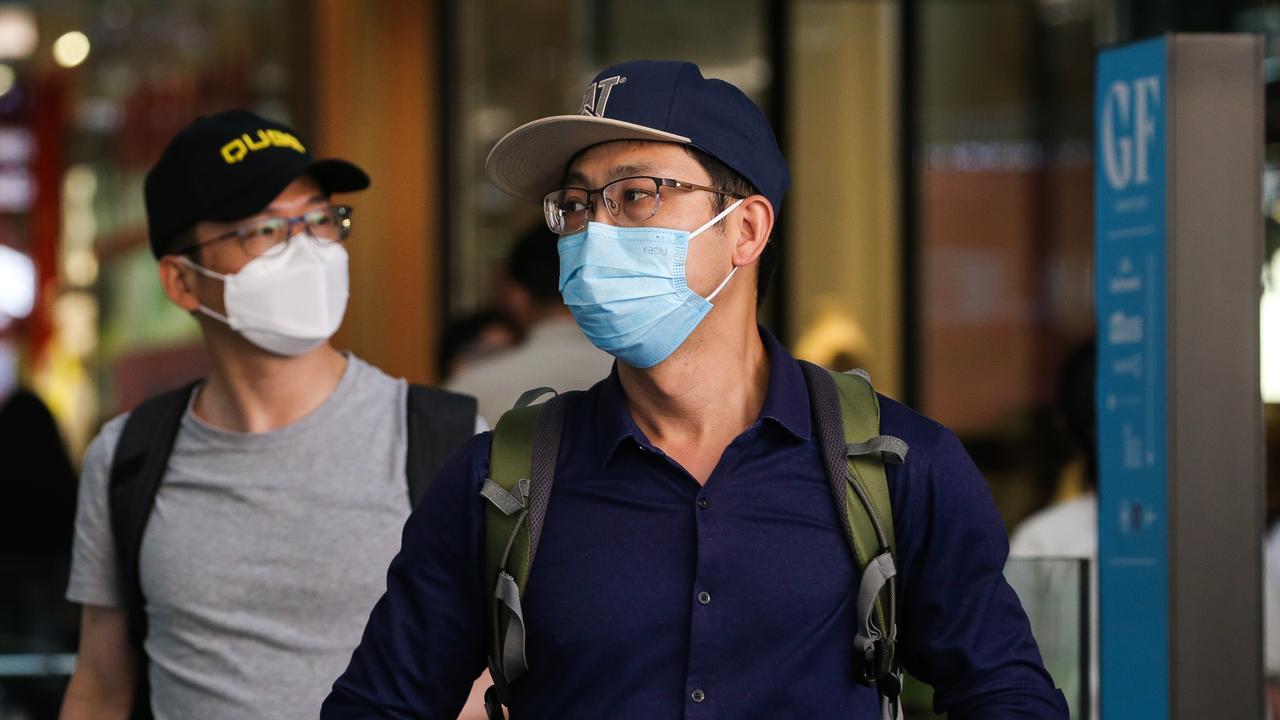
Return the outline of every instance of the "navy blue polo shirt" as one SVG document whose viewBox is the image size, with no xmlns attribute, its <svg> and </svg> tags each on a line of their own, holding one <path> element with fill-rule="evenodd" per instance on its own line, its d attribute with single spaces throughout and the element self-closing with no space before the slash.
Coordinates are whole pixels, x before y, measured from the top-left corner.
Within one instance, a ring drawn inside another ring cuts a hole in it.
<svg viewBox="0 0 1280 720">
<path fill-rule="evenodd" d="M 829 490 L 801 368 L 779 343 L 762 328 L 769 364 L 769 386 L 759 419 L 728 446 L 704 487 L 648 440 L 631 417 L 616 372 L 570 402 L 546 520 L 524 597 L 529 671 L 514 688 L 513 718 L 879 718 L 876 693 L 855 681 L 852 659 L 858 574 Z M 887 469 L 898 549 L 900 656 L 909 672 L 934 686 L 937 708 L 954 719 L 1067 718 L 1065 701 L 1045 671 L 1020 603 L 1001 573 L 1007 554 L 1007 538 L 986 484 L 952 432 L 882 396 L 882 432 L 905 440 L 910 448 L 905 464 Z M 491 435 L 472 439 L 445 467 L 405 526 L 401 551 L 390 566 L 387 591 L 373 610 L 361 643 L 323 708 L 322 718 L 455 718 L 487 660 L 487 603 L 494 579 L 483 577 L 484 502 L 479 493 L 487 473 Z"/>
</svg>

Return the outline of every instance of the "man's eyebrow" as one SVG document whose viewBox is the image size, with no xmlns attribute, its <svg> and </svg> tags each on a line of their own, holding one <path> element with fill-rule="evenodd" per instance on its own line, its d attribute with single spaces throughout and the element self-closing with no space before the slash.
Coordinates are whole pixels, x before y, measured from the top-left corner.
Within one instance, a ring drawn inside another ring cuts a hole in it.
<svg viewBox="0 0 1280 720">
<path fill-rule="evenodd" d="M 653 173 L 656 166 L 651 163 L 645 162 L 635 163 L 615 166 L 610 172 L 608 176 L 609 180 Z"/>
<path fill-rule="evenodd" d="M 654 164 L 646 162 L 638 162 L 626 164 L 620 164 L 611 169 L 605 179 L 610 182 L 617 179 L 636 176 L 646 176 L 652 174 L 656 168 Z M 565 176 L 564 180 L 565 186 L 580 187 L 585 187 L 588 180 L 586 176 L 579 171 L 572 171 Z"/>
</svg>

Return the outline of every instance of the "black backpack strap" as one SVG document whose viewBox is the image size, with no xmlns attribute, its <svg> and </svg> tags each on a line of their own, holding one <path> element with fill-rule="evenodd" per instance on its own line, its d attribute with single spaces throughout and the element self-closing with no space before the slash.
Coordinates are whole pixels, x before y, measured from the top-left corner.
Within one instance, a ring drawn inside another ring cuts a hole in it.
<svg viewBox="0 0 1280 720">
<path fill-rule="evenodd" d="M 566 404 L 571 397 L 581 394 L 581 390 L 561 394 L 546 403 L 544 409 L 539 415 L 532 446 L 529 507 L 529 564 L 531 568 L 535 558 L 554 479 L 563 429 Z"/>
<path fill-rule="evenodd" d="M 130 413 L 116 446 L 110 472 L 108 496 L 111 529 L 115 545 L 120 591 L 128 621 L 129 639 L 137 658 L 132 719 L 151 718 L 147 660 L 143 644 L 147 634 L 147 621 L 139 571 L 140 549 L 147 522 L 153 508 L 156 495 L 163 479 L 179 428 L 197 382 L 146 400 Z"/>
<path fill-rule="evenodd" d="M 407 400 L 408 434 L 406 465 L 406 476 L 411 507 L 415 508 L 425 494 L 432 479 L 450 456 L 476 433 L 477 400 L 472 397 L 412 383 L 409 387 Z"/>
</svg>

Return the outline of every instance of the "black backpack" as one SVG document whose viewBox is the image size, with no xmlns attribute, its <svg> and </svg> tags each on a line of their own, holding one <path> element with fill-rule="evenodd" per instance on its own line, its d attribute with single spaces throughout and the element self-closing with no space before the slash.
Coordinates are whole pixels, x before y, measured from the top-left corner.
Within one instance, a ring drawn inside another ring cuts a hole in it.
<svg viewBox="0 0 1280 720">
<path fill-rule="evenodd" d="M 139 571 L 139 559 L 143 535 L 179 429 L 197 382 L 149 399 L 132 411 L 119 438 L 110 472 L 109 514 L 124 605 L 128 621 L 129 640 L 136 652 L 135 686 L 132 719 L 143 720 L 151 718 L 148 664 L 143 644 L 147 634 L 147 621 Z M 407 403 L 408 437 L 406 476 L 411 507 L 416 507 L 439 468 L 475 431 L 477 402 L 474 398 L 424 386 L 410 384 Z"/>
</svg>

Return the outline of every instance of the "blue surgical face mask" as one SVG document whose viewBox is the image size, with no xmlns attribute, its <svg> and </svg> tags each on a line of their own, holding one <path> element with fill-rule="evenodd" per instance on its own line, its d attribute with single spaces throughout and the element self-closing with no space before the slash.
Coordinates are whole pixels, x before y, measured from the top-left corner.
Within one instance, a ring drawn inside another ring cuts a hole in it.
<svg viewBox="0 0 1280 720">
<path fill-rule="evenodd" d="M 561 260 L 559 288 L 579 327 L 595 346 L 635 368 L 649 368 L 668 358 L 688 337 L 713 307 L 711 303 L 736 272 L 736 266 L 707 299 L 690 290 L 684 273 L 690 240 L 712 227 L 741 204 L 740 199 L 693 232 L 659 227 L 619 227 L 591 221 L 585 231 L 562 237 L 557 244 Z"/>
</svg>

